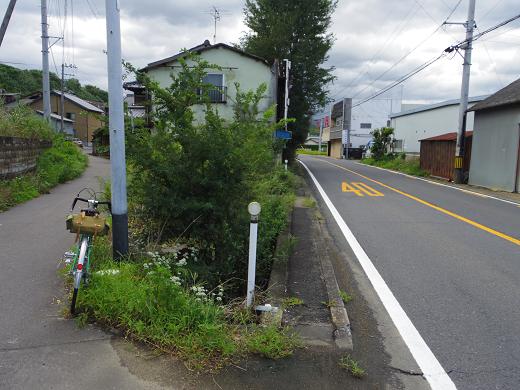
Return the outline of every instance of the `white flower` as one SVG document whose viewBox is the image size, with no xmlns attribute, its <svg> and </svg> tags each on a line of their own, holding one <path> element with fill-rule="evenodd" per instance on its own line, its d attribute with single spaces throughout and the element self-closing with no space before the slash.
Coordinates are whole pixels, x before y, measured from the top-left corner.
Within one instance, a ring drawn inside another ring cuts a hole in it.
<svg viewBox="0 0 520 390">
<path fill-rule="evenodd" d="M 120 271 L 117 269 L 109 269 L 105 270 L 101 270 L 96 272 L 96 274 L 103 276 L 106 275 L 115 275 L 119 273 Z"/>
<path fill-rule="evenodd" d="M 184 258 L 182 258 L 176 265 L 180 267 L 185 266 L 187 263 L 186 259 Z"/>
</svg>

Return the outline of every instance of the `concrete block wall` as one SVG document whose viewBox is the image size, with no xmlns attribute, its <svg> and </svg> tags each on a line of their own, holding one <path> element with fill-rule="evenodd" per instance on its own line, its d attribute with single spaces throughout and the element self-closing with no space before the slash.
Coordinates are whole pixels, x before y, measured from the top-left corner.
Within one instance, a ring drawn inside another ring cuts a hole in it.
<svg viewBox="0 0 520 390">
<path fill-rule="evenodd" d="M 44 150 L 52 145 L 51 141 L 46 141 L 12 137 L 0 137 L 0 179 L 11 179 L 33 170 L 36 168 L 36 164 L 38 157 Z"/>
</svg>

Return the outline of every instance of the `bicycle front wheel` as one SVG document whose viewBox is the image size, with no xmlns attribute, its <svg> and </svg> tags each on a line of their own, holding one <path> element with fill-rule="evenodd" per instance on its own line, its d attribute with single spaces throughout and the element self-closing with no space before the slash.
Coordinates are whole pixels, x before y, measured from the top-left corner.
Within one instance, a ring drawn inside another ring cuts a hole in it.
<svg viewBox="0 0 520 390">
<path fill-rule="evenodd" d="M 78 292 L 81 282 L 82 277 L 84 272 L 83 268 L 88 246 L 88 238 L 84 237 L 81 241 L 79 247 L 79 251 L 78 260 L 74 268 L 73 275 L 74 279 L 73 284 L 73 293 L 71 301 L 70 311 L 72 315 L 75 315 L 76 309 L 76 304 Z"/>
</svg>

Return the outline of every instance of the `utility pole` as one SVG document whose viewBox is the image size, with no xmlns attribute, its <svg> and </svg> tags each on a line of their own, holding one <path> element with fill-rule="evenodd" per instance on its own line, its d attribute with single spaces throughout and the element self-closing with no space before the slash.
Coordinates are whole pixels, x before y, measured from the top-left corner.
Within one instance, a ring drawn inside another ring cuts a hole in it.
<svg viewBox="0 0 520 390">
<path fill-rule="evenodd" d="M 290 104 L 289 93 L 289 83 L 290 75 L 291 63 L 288 59 L 284 59 L 285 65 L 285 86 L 284 107 L 284 118 L 286 122 L 285 123 L 285 129 L 287 132 L 288 126 L 287 122 L 288 114 L 288 109 Z"/>
<path fill-rule="evenodd" d="M 114 258 L 118 259 L 128 253 L 128 225 L 127 202 L 126 173 L 125 150 L 124 116 L 122 73 L 121 38 L 119 0 L 106 0 L 107 49 L 109 103 L 109 129 L 111 169 L 112 221 L 113 249 Z"/>
<path fill-rule="evenodd" d="M 76 68 L 76 66 L 72 64 L 68 65 L 66 64 L 62 64 L 61 67 L 61 91 L 60 106 L 61 122 L 60 129 L 63 134 L 64 130 L 64 119 L 65 101 L 64 97 L 65 89 L 65 76 L 64 69 L 67 68 Z M 87 143 L 88 141 L 88 133 L 87 135 Z M 68 76 L 72 76 L 73 75 L 67 74 Z"/>
<path fill-rule="evenodd" d="M 1 25 L 0 26 L 0 47 L 1 45 L 4 37 L 11 17 L 17 0 L 10 0 L 10 1 L 5 14 Z"/>
<path fill-rule="evenodd" d="M 464 24 L 466 28 L 466 44 L 462 47 L 464 51 L 464 57 L 460 104 L 459 115 L 459 125 L 457 134 L 457 138 L 455 162 L 455 183 L 464 183 L 464 173 L 463 166 L 465 147 L 465 142 L 466 122 L 468 102 L 471 59 L 472 49 L 473 31 L 475 27 L 474 15 L 475 13 L 475 0 L 469 0 L 468 18 L 466 23 Z"/>
<path fill-rule="evenodd" d="M 47 11 L 47 0 L 41 0 L 41 6 L 42 48 L 42 77 L 43 109 L 44 116 L 45 120 L 50 121 L 51 110 L 50 101 L 50 91 L 49 68 L 49 60 L 48 56 L 49 52 L 49 38 L 48 34 Z"/>
</svg>

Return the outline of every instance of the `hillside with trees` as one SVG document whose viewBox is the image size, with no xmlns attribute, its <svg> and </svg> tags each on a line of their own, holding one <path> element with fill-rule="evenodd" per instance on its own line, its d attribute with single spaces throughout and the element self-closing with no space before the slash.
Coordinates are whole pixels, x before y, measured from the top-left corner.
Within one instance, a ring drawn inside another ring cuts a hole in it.
<svg viewBox="0 0 520 390">
<path fill-rule="evenodd" d="M 0 63 L 0 89 L 4 89 L 6 92 L 19 93 L 23 96 L 30 94 L 36 91 L 41 91 L 42 87 L 42 74 L 41 70 L 29 69 L 31 70 L 25 70 Z M 108 102 L 108 93 L 105 91 L 93 85 L 86 85 L 82 86 L 80 82 L 76 79 L 72 78 L 65 81 L 65 90 L 74 94 L 83 99 L 93 101 Z M 61 90 L 61 83 L 60 79 L 56 74 L 51 72 L 50 75 L 50 85 L 53 90 Z"/>
</svg>

